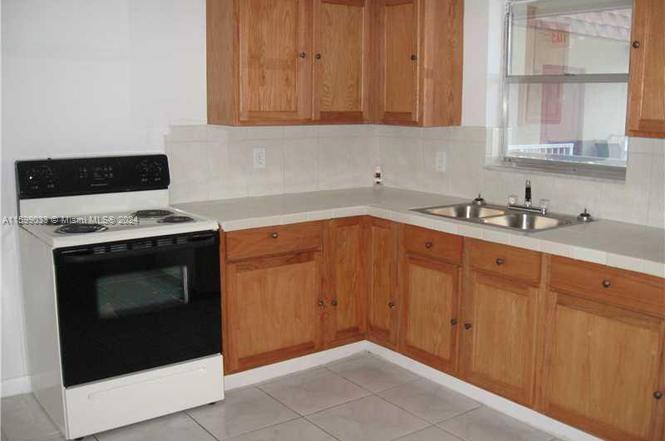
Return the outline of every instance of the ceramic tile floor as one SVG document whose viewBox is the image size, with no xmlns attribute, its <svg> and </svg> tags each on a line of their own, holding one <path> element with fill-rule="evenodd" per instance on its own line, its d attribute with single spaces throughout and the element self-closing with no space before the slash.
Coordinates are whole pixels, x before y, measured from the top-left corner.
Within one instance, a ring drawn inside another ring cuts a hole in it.
<svg viewBox="0 0 665 441">
<path fill-rule="evenodd" d="M 272 380 L 258 385 L 228 392 L 225 402 L 201 407 L 88 437 L 86 441 L 309 441 L 553 441 L 553 437 L 528 426 L 368 353 L 361 353 L 325 366 Z M 2 399 L 1 441 L 57 441 L 63 439 L 30 394 Z"/>
</svg>

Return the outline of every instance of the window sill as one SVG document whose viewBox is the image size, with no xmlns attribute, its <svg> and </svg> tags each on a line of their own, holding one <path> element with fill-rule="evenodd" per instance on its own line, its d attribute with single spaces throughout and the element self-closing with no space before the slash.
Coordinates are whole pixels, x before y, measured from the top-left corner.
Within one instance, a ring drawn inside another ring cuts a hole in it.
<svg viewBox="0 0 665 441">
<path fill-rule="evenodd" d="M 626 178 L 626 168 L 622 167 L 610 167 L 587 164 L 568 164 L 555 162 L 544 164 L 539 161 L 517 160 L 519 161 L 505 161 L 500 158 L 491 159 L 485 165 L 485 169 L 501 172 L 507 172 L 523 174 L 531 174 L 552 176 L 575 179 L 599 181 L 607 181 L 617 183 L 625 182 Z"/>
</svg>

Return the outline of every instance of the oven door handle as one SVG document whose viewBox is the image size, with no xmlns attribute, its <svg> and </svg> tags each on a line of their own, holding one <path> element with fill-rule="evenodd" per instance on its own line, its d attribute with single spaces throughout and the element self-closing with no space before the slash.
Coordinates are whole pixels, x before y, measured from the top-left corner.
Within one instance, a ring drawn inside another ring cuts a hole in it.
<svg viewBox="0 0 665 441">
<path fill-rule="evenodd" d="M 130 248 L 120 251 L 108 251 L 101 253 L 95 254 L 92 246 L 63 251 L 56 254 L 55 259 L 55 264 L 58 265 L 62 264 L 98 262 L 145 255 L 156 254 L 178 250 L 189 249 L 196 249 L 211 246 L 217 246 L 217 235 L 189 236 L 186 242 L 180 244 L 168 245 L 164 246 L 154 245 L 143 248 Z"/>
</svg>

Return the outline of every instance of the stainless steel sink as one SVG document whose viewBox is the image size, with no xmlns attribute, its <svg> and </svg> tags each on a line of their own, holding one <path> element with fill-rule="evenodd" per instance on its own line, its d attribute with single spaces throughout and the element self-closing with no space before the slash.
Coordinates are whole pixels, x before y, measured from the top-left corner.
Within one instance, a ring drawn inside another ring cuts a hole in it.
<svg viewBox="0 0 665 441">
<path fill-rule="evenodd" d="M 555 214 L 542 214 L 526 211 L 513 207 L 504 207 L 495 205 L 467 203 L 443 206 L 438 206 L 413 209 L 413 211 L 436 216 L 454 219 L 471 223 L 487 225 L 524 232 L 537 232 L 574 224 L 583 223 L 574 217 Z"/>
<path fill-rule="evenodd" d="M 498 208 L 468 204 L 460 204 L 456 205 L 432 207 L 413 210 L 422 213 L 451 218 L 464 219 L 475 219 L 484 218 L 492 216 L 498 216 L 506 214 L 507 210 Z"/>
<path fill-rule="evenodd" d="M 567 219 L 556 217 L 552 217 L 529 213 L 513 213 L 505 215 L 482 219 L 482 223 L 513 229 L 525 231 L 540 231 L 559 227 L 572 224 L 573 222 Z"/>
</svg>

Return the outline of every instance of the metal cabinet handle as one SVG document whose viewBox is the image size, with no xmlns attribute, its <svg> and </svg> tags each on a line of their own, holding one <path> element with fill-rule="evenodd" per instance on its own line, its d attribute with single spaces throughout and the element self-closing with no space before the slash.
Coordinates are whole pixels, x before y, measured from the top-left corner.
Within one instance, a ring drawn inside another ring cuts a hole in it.
<svg viewBox="0 0 665 441">
<path fill-rule="evenodd" d="M 450 322 L 451 326 L 454 326 L 458 324 L 458 320 L 456 319 L 451 319 Z"/>
<path fill-rule="evenodd" d="M 275 239 L 279 237 L 279 234 L 277 232 L 273 232 L 272 234 L 271 232 L 271 238 Z"/>
<path fill-rule="evenodd" d="M 331 302 L 331 305 L 335 307 L 338 305 L 338 301 L 335 299 L 334 298 Z"/>
<path fill-rule="evenodd" d="M 464 327 L 467 331 L 468 330 L 472 328 L 472 324 L 468 322 L 464 323 Z"/>
<path fill-rule="evenodd" d="M 642 46 L 641 45 L 640 41 L 636 41 L 638 40 L 632 42 L 632 47 L 636 49 L 638 49 Z"/>
<path fill-rule="evenodd" d="M 396 304 L 395 303 L 391 301 L 391 302 L 388 303 L 388 307 L 391 309 L 395 309 L 396 308 Z"/>
<path fill-rule="evenodd" d="M 306 53 L 304 52 L 300 52 L 298 56 L 303 59 L 307 58 L 306 57 Z"/>
<path fill-rule="evenodd" d="M 425 243 L 425 248 L 430 249 L 433 247 L 433 242 L 429 241 Z"/>
<path fill-rule="evenodd" d="M 325 306 L 325 302 L 323 300 L 319 300 L 318 302 L 318 306 L 322 308 L 326 307 Z"/>
<path fill-rule="evenodd" d="M 497 258 L 496 261 L 495 260 L 497 266 L 500 266 L 504 264 L 505 262 L 506 261 L 502 258 Z"/>
<path fill-rule="evenodd" d="M 602 281 L 602 285 L 604 288 L 608 288 L 612 286 L 612 285 L 611 281 L 606 279 Z"/>
<path fill-rule="evenodd" d="M 656 400 L 658 400 L 662 399 L 663 395 L 663 392 L 659 391 L 655 391 L 653 395 Z"/>
</svg>

